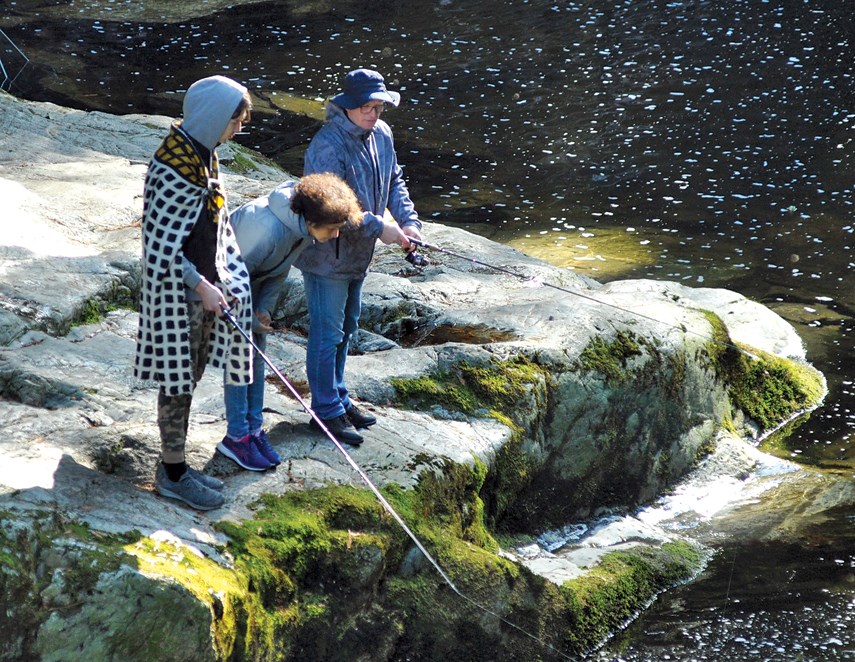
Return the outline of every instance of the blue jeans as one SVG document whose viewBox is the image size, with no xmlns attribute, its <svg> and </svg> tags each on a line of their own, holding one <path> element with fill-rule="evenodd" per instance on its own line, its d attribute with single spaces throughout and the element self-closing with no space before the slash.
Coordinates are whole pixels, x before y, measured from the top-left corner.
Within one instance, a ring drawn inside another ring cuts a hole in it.
<svg viewBox="0 0 855 662">
<path fill-rule="evenodd" d="M 310 321 L 307 350 L 306 369 L 312 397 L 312 408 L 320 419 L 329 419 L 342 415 L 351 403 L 344 380 L 345 365 L 351 336 L 357 331 L 361 307 L 361 300 L 364 278 L 349 280 L 335 279 L 304 272 L 303 277 Z"/>
<path fill-rule="evenodd" d="M 265 363 L 258 352 L 254 352 L 253 365 L 253 382 L 248 385 L 224 385 L 224 395 L 227 424 L 227 436 L 238 439 L 262 427 L 262 415 L 264 396 Z M 259 334 L 253 333 L 253 342 L 263 352 L 266 348 L 266 334 Z"/>
</svg>

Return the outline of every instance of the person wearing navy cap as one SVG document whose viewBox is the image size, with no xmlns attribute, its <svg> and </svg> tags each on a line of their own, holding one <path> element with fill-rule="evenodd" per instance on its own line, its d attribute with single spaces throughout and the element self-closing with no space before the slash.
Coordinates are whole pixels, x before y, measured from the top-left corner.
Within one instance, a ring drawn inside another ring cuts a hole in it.
<svg viewBox="0 0 855 662">
<path fill-rule="evenodd" d="M 395 152 L 392 131 L 380 116 L 387 107 L 398 107 L 401 98 L 399 93 L 387 89 L 382 74 L 370 69 L 361 68 L 349 72 L 345 77 L 342 91 L 331 99 L 327 106 L 325 123 L 311 141 L 305 156 L 304 175 L 328 171 L 346 180 L 354 190 L 365 214 L 359 226 L 342 231 L 338 239 L 305 249 L 294 265 L 302 271 L 310 320 L 306 369 L 312 397 L 312 409 L 339 441 L 353 445 L 360 445 L 364 439 L 358 430 L 376 424 L 376 417 L 356 406 L 351 399 L 344 377 L 346 359 L 351 338 L 358 328 L 363 284 L 378 238 L 385 243 L 398 243 L 407 252 L 415 247 L 408 239 L 421 240 L 421 224 L 409 194 Z M 387 209 L 393 220 L 384 220 Z"/>
</svg>

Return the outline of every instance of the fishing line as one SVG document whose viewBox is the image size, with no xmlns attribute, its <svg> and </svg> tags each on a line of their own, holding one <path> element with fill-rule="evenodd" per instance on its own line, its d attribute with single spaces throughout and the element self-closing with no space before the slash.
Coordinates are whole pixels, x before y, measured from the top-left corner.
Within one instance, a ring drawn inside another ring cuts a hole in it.
<svg viewBox="0 0 855 662">
<path fill-rule="evenodd" d="M 24 63 L 13 78 L 10 78 L 10 74 L 3 62 L 2 56 L 0 56 L 0 72 L 3 76 L 3 80 L 0 84 L 0 90 L 4 89 L 8 82 L 8 91 L 11 92 L 12 86 L 30 61 L 28 57 L 23 52 L 4 31 L 0 28 L 0 34 L 15 50 L 24 59 Z"/>
<path fill-rule="evenodd" d="M 266 364 L 334 445 L 373 493 L 386 511 L 398 524 L 418 549 L 435 569 L 446 584 L 462 599 L 475 607 L 499 620 L 542 645 L 563 658 L 572 661 L 574 659 L 540 638 L 508 620 L 465 594 L 459 589 L 435 559 L 427 550 L 403 519 L 386 499 L 364 471 L 331 432 L 290 382 L 272 362 L 266 354 L 259 349 L 250 336 L 240 325 L 227 307 L 221 305 L 221 310 L 226 318 L 260 356 Z"/>
<path fill-rule="evenodd" d="M 756 360 L 758 357 L 744 349 L 732 343 L 715 339 L 681 325 L 672 324 L 639 312 L 627 309 L 568 288 L 557 285 L 533 276 L 526 276 L 509 269 L 484 262 L 472 257 L 455 252 L 408 236 L 410 242 L 426 249 L 435 251 L 524 280 L 536 284 L 546 286 L 589 301 L 618 310 L 627 314 L 645 319 L 671 328 L 680 332 L 697 336 L 708 342 L 710 342 L 734 349 Z"/>
</svg>

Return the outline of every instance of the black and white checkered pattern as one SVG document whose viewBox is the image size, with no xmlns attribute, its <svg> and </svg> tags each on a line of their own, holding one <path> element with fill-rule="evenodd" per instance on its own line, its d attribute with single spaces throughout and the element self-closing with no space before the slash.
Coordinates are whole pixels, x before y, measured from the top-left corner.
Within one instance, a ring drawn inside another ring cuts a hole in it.
<svg viewBox="0 0 855 662">
<path fill-rule="evenodd" d="M 208 188 L 190 181 L 167 163 L 152 159 L 145 182 L 142 242 L 143 255 L 139 326 L 134 367 L 134 376 L 141 381 L 159 383 L 169 395 L 191 394 L 195 385 L 189 347 L 188 325 L 182 269 L 182 245 L 208 201 Z M 250 280 L 224 206 L 219 212 L 216 266 L 227 300 L 235 299 L 232 312 L 243 329 L 250 334 L 252 320 Z M 225 371 L 226 384 L 246 384 L 251 382 L 252 349 L 240 333 L 224 319 L 219 318 L 212 333 L 209 365 Z"/>
</svg>

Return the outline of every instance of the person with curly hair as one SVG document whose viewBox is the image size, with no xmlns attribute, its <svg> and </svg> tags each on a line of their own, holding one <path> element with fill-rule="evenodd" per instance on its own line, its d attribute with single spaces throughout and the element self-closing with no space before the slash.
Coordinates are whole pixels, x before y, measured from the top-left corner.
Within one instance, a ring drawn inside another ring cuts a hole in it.
<svg viewBox="0 0 855 662">
<path fill-rule="evenodd" d="M 252 335 L 254 344 L 264 353 L 267 336 L 272 330 L 272 316 L 282 296 L 284 283 L 295 260 L 309 247 L 336 239 L 343 227 L 358 228 L 364 215 L 353 190 L 339 177 L 330 173 L 306 175 L 300 181 L 285 181 L 268 194 L 243 205 L 232 214 L 231 221 L 244 262 L 249 270 L 254 314 Z M 263 427 L 264 386 L 265 363 L 257 351 L 253 360 L 253 379 L 250 385 L 225 385 L 225 402 L 228 432 L 216 449 L 245 469 L 261 471 L 279 464 L 281 458 L 270 442 Z"/>
</svg>

